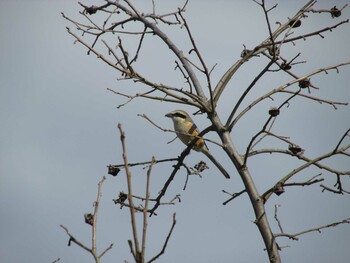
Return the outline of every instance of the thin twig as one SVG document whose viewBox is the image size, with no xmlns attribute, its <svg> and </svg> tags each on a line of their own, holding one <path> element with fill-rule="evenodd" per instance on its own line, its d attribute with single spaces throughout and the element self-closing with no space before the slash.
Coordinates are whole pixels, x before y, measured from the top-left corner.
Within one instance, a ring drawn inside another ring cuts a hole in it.
<svg viewBox="0 0 350 263">
<path fill-rule="evenodd" d="M 106 178 L 104 175 L 102 179 L 98 184 L 98 191 L 96 200 L 94 203 L 94 212 L 93 216 L 92 233 L 92 249 L 93 255 L 97 257 L 96 237 L 97 231 L 97 218 L 99 205 L 102 194 L 102 186 Z"/>
<path fill-rule="evenodd" d="M 254 79 L 247 88 L 241 96 L 233 109 L 230 114 L 226 122 L 225 126 L 231 131 L 234 124 L 232 121 L 232 120 L 236 113 L 239 107 L 245 98 L 249 93 L 261 77 L 268 71 L 270 67 L 274 62 L 274 60 L 271 60 L 264 68 Z"/>
<path fill-rule="evenodd" d="M 300 159 L 308 160 L 307 162 L 297 168 L 296 168 L 281 179 L 276 183 L 274 187 L 272 187 L 263 194 L 262 197 L 265 202 L 271 196 L 276 185 L 284 185 L 287 180 L 288 180 L 296 174 L 307 168 L 312 165 L 318 166 L 319 168 L 326 169 L 326 166 L 322 165 L 322 166 L 318 163 L 321 161 L 335 155 L 335 154 L 339 154 L 345 149 L 346 149 L 350 148 L 350 144 L 349 146 L 338 149 L 336 153 L 333 152 L 335 151 L 332 151 L 320 156 L 313 159 L 309 159 L 300 156 Z M 327 166 L 327 170 L 329 171 L 337 174 L 350 175 L 350 171 L 345 171 L 341 172 L 335 171 Z"/>
<path fill-rule="evenodd" d="M 162 255 L 163 255 L 167 246 L 168 242 L 170 238 L 176 223 L 176 215 L 174 212 L 173 216 L 173 220 L 172 225 L 168 234 L 165 241 L 161 251 L 158 254 L 148 261 L 148 263 L 150 263 L 156 260 Z"/>
<path fill-rule="evenodd" d="M 195 52 L 201 64 L 203 69 L 197 69 L 205 75 L 207 81 L 207 85 L 209 90 L 212 110 L 214 110 L 213 95 L 212 85 L 211 84 L 210 73 L 202 56 L 196 44 L 196 43 L 185 18 L 182 16 L 181 12 L 179 12 L 179 16 L 180 16 L 182 20 L 189 37 L 193 47 L 193 49 Z"/>
<path fill-rule="evenodd" d="M 125 166 L 125 171 L 127 179 L 128 191 L 128 197 L 130 212 L 131 222 L 133 235 L 135 248 L 135 252 L 136 254 L 134 256 L 137 262 L 138 256 L 138 254 L 140 250 L 140 247 L 138 239 L 136 223 L 135 214 L 135 210 L 133 202 L 132 193 L 131 173 L 128 166 L 127 154 L 126 151 L 125 134 L 120 123 L 119 122 L 118 127 L 118 128 L 120 132 L 120 141 L 121 139 L 123 153 L 122 154 Z"/>
<path fill-rule="evenodd" d="M 282 228 L 282 226 L 277 214 L 278 212 L 278 207 L 281 207 L 281 205 L 277 204 L 273 207 L 275 207 L 274 212 L 275 210 L 274 215 L 274 217 L 276 221 L 281 232 L 281 233 L 285 233 L 284 232 Z"/>
<path fill-rule="evenodd" d="M 72 242 L 76 244 L 82 248 L 90 253 L 92 253 L 92 250 L 79 241 L 69 232 L 68 228 L 64 227 L 66 226 L 60 225 L 60 227 L 64 229 L 69 237 L 70 237 L 68 245 L 70 246 L 71 241 Z"/>
<path fill-rule="evenodd" d="M 266 128 L 267 126 L 274 117 L 273 116 L 269 116 L 269 117 L 263 126 L 263 127 L 257 134 L 253 136 L 248 146 L 247 147 L 246 152 L 244 156 L 244 165 L 246 165 L 248 157 L 249 157 L 249 153 L 251 150 L 251 148 L 255 140 L 258 136 L 266 131 Z M 300 93 L 301 90 L 300 87 L 298 91 L 297 91 L 291 96 L 282 103 L 278 108 L 279 110 L 284 106 L 289 103 L 289 101 L 295 97 L 299 93 Z"/>
<path fill-rule="evenodd" d="M 334 152 L 335 154 L 338 150 L 341 144 L 347 135 L 348 137 L 350 132 L 350 127 L 344 134 L 341 138 L 337 145 L 336 146 L 334 150 Z"/>
<path fill-rule="evenodd" d="M 304 234 L 313 232 L 317 232 L 321 233 L 321 230 L 324 229 L 337 226 L 337 225 L 344 224 L 349 224 L 350 222 L 350 218 L 346 218 L 346 219 L 336 222 L 325 225 L 318 227 L 310 229 L 293 234 L 292 234 L 281 233 L 273 235 L 276 237 L 287 237 L 290 239 L 295 240 L 299 240 L 298 236 L 300 236 Z"/>
<path fill-rule="evenodd" d="M 277 93 L 279 92 L 283 92 L 286 88 L 309 78 L 317 74 L 333 69 L 337 70 L 337 68 L 348 65 L 350 65 L 350 62 L 345 62 L 336 65 L 330 66 L 324 68 L 320 68 L 301 77 L 297 79 L 295 79 L 277 88 L 270 91 L 264 95 L 258 98 L 254 101 L 238 114 L 236 118 L 233 120 L 231 125 L 230 126 L 234 127 L 240 119 L 241 118 L 250 110 L 258 104 L 268 98 L 271 98 L 272 95 Z M 333 104 L 342 105 L 348 105 L 347 103 L 337 102 L 333 102 Z M 287 93 L 289 93 L 293 94 L 297 91 L 291 91 Z M 299 96 L 301 93 L 296 94 Z"/>
<path fill-rule="evenodd" d="M 232 196 L 227 200 L 224 202 L 223 201 L 223 205 L 225 205 L 242 194 L 246 192 L 246 189 L 243 189 L 243 190 L 237 193 L 231 194 L 223 190 L 223 192 L 228 194 Z"/>
<path fill-rule="evenodd" d="M 144 162 L 129 163 L 128 165 L 129 167 L 138 166 L 142 166 L 149 165 L 153 162 L 151 161 L 146 161 Z M 158 163 L 169 162 L 173 162 L 178 160 L 178 158 L 169 158 L 165 159 L 155 160 L 154 164 Z M 125 164 L 118 164 L 116 165 L 110 165 L 107 167 L 117 168 L 121 168 L 125 167 Z"/>
<path fill-rule="evenodd" d="M 142 241 L 142 245 L 141 256 L 142 262 L 144 261 L 146 248 L 146 243 L 147 227 L 148 223 L 147 222 L 148 217 L 147 212 L 148 214 L 148 209 L 150 193 L 149 189 L 150 187 L 150 177 L 152 169 L 155 159 L 153 156 L 152 159 L 151 163 L 147 172 L 146 188 L 145 197 L 145 206 L 143 210 L 143 222 Z"/>
<path fill-rule="evenodd" d="M 346 175 L 350 175 L 350 171 L 345 171 L 337 170 L 331 167 L 321 163 L 320 164 L 318 159 L 318 161 L 314 161 L 314 159 L 309 158 L 304 155 L 299 155 L 292 152 L 288 150 L 282 149 L 275 149 L 269 148 L 271 149 L 262 149 L 253 151 L 249 153 L 249 156 L 252 156 L 260 154 L 268 154 L 275 153 L 286 154 L 297 158 L 304 161 L 304 162 L 309 163 L 314 166 L 327 171 L 335 174 Z M 334 152 L 330 152 L 325 155 L 325 157 L 321 158 L 321 160 L 332 156 L 335 154 L 341 154 L 343 150 L 347 149 L 343 147 L 340 151 L 338 150 L 336 153 L 332 154 Z"/>
<path fill-rule="evenodd" d="M 91 253 L 94 258 L 96 263 L 99 263 L 102 256 L 103 256 L 113 247 L 113 243 L 99 255 L 98 256 L 97 249 L 97 241 L 96 237 L 97 233 L 97 222 L 98 210 L 100 201 L 102 194 L 102 186 L 107 177 L 104 176 L 98 184 L 98 189 L 96 201 L 94 203 L 94 212 L 92 216 L 91 227 L 92 225 L 92 246 L 93 247 L 89 248 L 75 238 L 64 225 L 59 225 L 65 230 L 68 236 L 70 237 L 68 245 L 72 242 L 76 244 L 82 248 L 90 253 Z"/>
</svg>

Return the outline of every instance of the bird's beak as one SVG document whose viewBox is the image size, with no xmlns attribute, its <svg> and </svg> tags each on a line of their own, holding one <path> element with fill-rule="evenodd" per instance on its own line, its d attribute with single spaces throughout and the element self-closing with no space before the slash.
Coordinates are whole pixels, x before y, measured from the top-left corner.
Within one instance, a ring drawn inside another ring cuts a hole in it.
<svg viewBox="0 0 350 263">
<path fill-rule="evenodd" d="M 171 113 L 167 113 L 166 115 L 165 113 L 165 117 L 167 117 L 171 118 L 172 116 L 172 114 Z"/>
</svg>

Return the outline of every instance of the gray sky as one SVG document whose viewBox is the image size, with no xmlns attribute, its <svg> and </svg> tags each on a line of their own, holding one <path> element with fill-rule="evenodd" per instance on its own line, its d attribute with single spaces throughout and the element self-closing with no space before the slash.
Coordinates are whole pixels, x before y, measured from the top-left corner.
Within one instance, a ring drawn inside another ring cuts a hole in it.
<svg viewBox="0 0 350 263">
<path fill-rule="evenodd" d="M 60 257 L 62 262 L 92 262 L 91 256 L 75 245 L 68 247 L 68 236 L 58 225 L 63 224 L 83 243 L 90 245 L 90 227 L 83 222 L 83 214 L 92 211 L 99 180 L 106 174 L 98 227 L 98 247 L 101 252 L 112 242 L 116 246 L 103 258 L 103 262 L 133 261 L 126 241 L 132 238 L 128 211 L 115 206 L 111 200 L 121 191 L 127 191 L 123 172 L 115 178 L 107 175 L 106 164 L 122 162 L 117 123 L 121 122 L 127 136 L 128 157 L 131 162 L 151 159 L 154 154 L 156 158 L 175 157 L 185 148 L 179 141 L 167 145 L 173 134 L 160 132 L 136 114 L 145 113 L 163 127 L 171 128 L 172 124 L 163 114 L 180 106 L 157 102 L 136 100 L 118 110 L 116 106 L 126 101 L 108 92 L 107 87 L 124 91 L 135 87 L 131 82 L 115 80 L 121 76 L 92 55 L 87 56 L 84 48 L 73 40 L 66 31 L 65 26 L 75 28 L 61 17 L 60 11 L 78 20 L 79 5 L 73 1 L 2 1 L 0 3 L 0 80 L 0 116 L 1 124 L 0 151 L 0 208 L 2 212 L 0 228 L 0 261 L 8 263 L 27 262 L 51 262 Z M 263 242 L 253 221 L 254 216 L 247 197 L 243 196 L 225 206 L 221 205 L 228 197 L 220 191 L 239 192 L 242 188 L 242 182 L 224 155 L 223 162 L 231 171 L 232 180 L 226 181 L 210 163 L 198 153 L 192 153 L 186 162 L 193 165 L 203 158 L 212 168 L 203 173 L 203 178 L 190 178 L 187 190 L 181 191 L 185 180 L 185 170 L 178 174 L 164 201 L 170 200 L 175 194 L 180 193 L 182 202 L 177 205 L 159 208 L 158 216 L 150 218 L 147 254 L 149 258 L 159 252 L 171 225 L 172 213 L 176 212 L 178 221 L 165 254 L 158 262 L 266 262 Z M 238 57 L 244 44 L 250 49 L 268 36 L 262 11 L 251 1 L 198 1 L 191 1 L 187 8 L 187 17 L 199 47 L 209 67 L 218 64 L 213 73 L 213 84 Z M 350 106 L 337 109 L 298 98 L 283 110 L 274 127 L 274 132 L 289 137 L 305 149 L 305 153 L 312 158 L 330 151 L 349 127 Z M 273 231 L 279 232 L 273 217 L 274 204 L 280 204 L 279 213 L 285 232 L 294 233 L 350 217 L 350 198 L 322 192 L 318 185 L 307 188 L 288 188 L 284 195 L 272 197 L 267 207 Z M 349 262 L 350 228 L 348 224 L 302 236 L 299 241 L 278 240 L 280 246 L 289 246 L 281 251 L 283 262 Z M 324 33 L 325 39 L 315 37 L 281 50 L 282 54 L 290 59 L 301 51 L 300 59 L 309 61 L 295 68 L 296 73 L 302 75 L 319 68 L 350 60 L 350 26 L 346 25 L 329 33 Z M 183 80 L 178 72 L 173 72 L 174 58 L 158 40 L 148 37 L 137 69 L 159 83 L 182 84 Z M 302 163 L 274 155 L 251 158 L 249 163 L 259 191 L 263 192 L 277 180 Z M 349 79 L 350 67 L 340 68 L 340 75 L 331 70 L 328 75 L 321 74 L 311 80 L 320 90 L 313 94 L 326 99 L 350 102 Z M 233 138 L 239 151 L 243 152 L 251 136 L 259 130 L 267 117 L 266 111 L 286 98 L 276 97 L 274 101 L 269 100 L 248 114 L 233 131 Z M 266 61 L 252 58 L 235 76 L 220 102 L 219 113 L 226 117 L 235 101 Z M 267 74 L 260 82 L 244 106 L 259 95 L 290 80 L 286 75 Z M 326 15 L 311 15 L 300 31 L 305 32 L 349 18 L 350 12 L 348 7 L 341 18 L 332 20 Z M 283 1 L 272 14 L 272 21 L 283 21 L 294 14 L 305 1 Z M 155 167 L 152 176 L 151 194 L 157 195 L 172 168 L 164 165 Z M 134 169 L 134 194 L 143 195 L 146 170 Z M 336 158 L 325 162 L 344 170 L 350 170 L 349 161 L 344 158 Z M 188 47 L 182 31 L 168 33 L 185 51 Z M 309 169 L 291 181 L 305 181 L 321 171 Z M 334 176 L 323 171 L 324 184 L 331 186 L 336 182 Z M 200 128 L 205 128 L 209 121 L 198 115 L 195 119 Z M 170 1 L 158 1 L 158 10 L 169 10 Z M 283 146 L 270 140 L 259 146 L 273 148 Z M 328 5 L 341 7 L 347 2 L 338 0 Z M 327 7 L 328 1 L 320 1 L 319 8 Z M 350 190 L 350 184 L 345 181 L 345 187 Z M 220 154 L 214 145 L 211 150 Z M 87 5 L 97 2 L 87 1 Z M 213 134 L 208 137 L 217 139 Z"/>
</svg>

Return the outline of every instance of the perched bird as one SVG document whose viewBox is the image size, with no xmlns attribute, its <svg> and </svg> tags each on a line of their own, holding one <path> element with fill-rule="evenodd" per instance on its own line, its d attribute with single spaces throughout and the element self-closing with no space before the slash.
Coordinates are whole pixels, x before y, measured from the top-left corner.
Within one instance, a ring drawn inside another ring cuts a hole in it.
<svg viewBox="0 0 350 263">
<path fill-rule="evenodd" d="M 191 118 L 188 113 L 182 110 L 175 110 L 165 115 L 173 120 L 175 132 L 176 132 L 179 139 L 186 145 L 187 145 L 199 135 L 199 131 L 198 131 L 197 127 Z M 207 146 L 206 147 L 205 141 L 201 138 L 199 138 L 194 145 L 193 148 L 196 151 L 201 152 L 207 156 L 221 172 L 226 178 L 230 178 L 230 177 L 226 170 L 222 166 L 210 153 Z"/>
</svg>

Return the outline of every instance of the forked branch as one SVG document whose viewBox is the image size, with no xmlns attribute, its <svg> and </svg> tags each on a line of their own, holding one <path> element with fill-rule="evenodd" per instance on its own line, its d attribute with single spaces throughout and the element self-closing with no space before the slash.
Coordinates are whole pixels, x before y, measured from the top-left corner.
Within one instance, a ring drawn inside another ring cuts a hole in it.
<svg viewBox="0 0 350 263">
<path fill-rule="evenodd" d="M 59 227 L 63 228 L 69 237 L 68 247 L 69 246 L 70 246 L 72 241 L 74 243 L 83 249 L 87 251 L 93 256 L 96 263 L 100 263 L 100 259 L 113 247 L 113 243 L 111 244 L 99 255 L 97 251 L 97 241 L 96 237 L 97 231 L 97 222 L 98 210 L 102 193 L 102 186 L 106 178 L 104 176 L 101 181 L 98 184 L 98 191 L 96 200 L 94 203 L 94 213 L 92 214 L 85 214 L 85 222 L 90 225 L 91 225 L 92 229 L 92 247 L 90 248 L 77 239 L 69 232 L 68 228 L 62 225 Z"/>
</svg>

